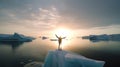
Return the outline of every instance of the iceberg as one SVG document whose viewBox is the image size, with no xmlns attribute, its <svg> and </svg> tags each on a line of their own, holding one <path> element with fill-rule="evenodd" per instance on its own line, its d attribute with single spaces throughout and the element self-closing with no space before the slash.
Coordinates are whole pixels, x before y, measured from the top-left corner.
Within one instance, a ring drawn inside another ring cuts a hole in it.
<svg viewBox="0 0 120 67">
<path fill-rule="evenodd" d="M 50 39 L 50 41 L 59 41 L 56 39 Z"/>
<path fill-rule="evenodd" d="M 53 51 L 49 51 L 48 55 L 46 57 L 45 62 L 43 66 L 44 67 L 103 67 L 105 63 L 104 61 L 100 61 L 91 59 L 84 57 L 84 56 L 69 52 L 60 50 L 57 50 Z"/>
<path fill-rule="evenodd" d="M 120 41 L 120 34 L 112 34 L 110 35 L 104 34 L 100 35 L 95 35 L 83 36 L 82 39 L 88 39 L 93 42 L 106 41 Z"/>
<path fill-rule="evenodd" d="M 40 38 L 42 38 L 42 40 L 48 39 L 48 37 L 44 36 Z"/>
<path fill-rule="evenodd" d="M 49 51 L 48 55 L 46 57 L 44 64 L 40 62 L 34 61 L 35 62 L 31 62 L 25 65 L 24 67 L 103 67 L 105 63 L 104 61 L 96 60 L 95 60 L 88 58 L 84 57 L 84 56 L 69 52 L 61 50 L 56 50 L 54 51 Z"/>
<path fill-rule="evenodd" d="M 15 41 L 24 42 L 28 42 L 34 40 L 35 38 L 22 35 L 23 34 L 14 33 L 13 35 L 11 34 L 0 34 L 0 41 L 4 42 L 8 41 L 6 42 L 11 41 Z"/>
</svg>

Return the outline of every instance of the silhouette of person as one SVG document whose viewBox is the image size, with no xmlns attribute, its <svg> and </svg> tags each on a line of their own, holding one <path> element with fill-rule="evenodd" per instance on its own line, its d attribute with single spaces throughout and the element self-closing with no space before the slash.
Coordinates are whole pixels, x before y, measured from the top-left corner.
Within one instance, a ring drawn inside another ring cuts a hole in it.
<svg viewBox="0 0 120 67">
<path fill-rule="evenodd" d="M 62 42 L 62 39 L 64 39 L 67 37 L 63 37 L 63 38 L 60 36 L 59 38 L 55 33 L 55 35 L 58 39 L 59 47 L 58 45 L 58 50 L 61 50 L 60 46 Z"/>
</svg>

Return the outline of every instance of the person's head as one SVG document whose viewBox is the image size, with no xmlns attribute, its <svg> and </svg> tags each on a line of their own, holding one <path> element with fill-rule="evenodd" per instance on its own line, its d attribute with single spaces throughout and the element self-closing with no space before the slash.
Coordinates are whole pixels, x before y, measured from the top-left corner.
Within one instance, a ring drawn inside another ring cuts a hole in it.
<svg viewBox="0 0 120 67">
<path fill-rule="evenodd" d="M 60 38 L 62 38 L 61 35 Z"/>
</svg>

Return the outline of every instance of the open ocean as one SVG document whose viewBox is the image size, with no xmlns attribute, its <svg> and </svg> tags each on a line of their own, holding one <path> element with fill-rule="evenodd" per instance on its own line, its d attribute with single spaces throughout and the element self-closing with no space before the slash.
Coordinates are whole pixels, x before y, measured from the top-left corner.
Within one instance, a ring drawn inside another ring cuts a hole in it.
<svg viewBox="0 0 120 67">
<path fill-rule="evenodd" d="M 25 43 L 17 42 L 13 42 L 15 43 L 11 42 L 7 43 L 0 42 L 0 67 L 22 67 L 26 64 L 33 61 L 37 61 L 43 63 L 44 63 L 45 58 L 48 52 L 48 51 L 52 50 L 56 50 L 58 45 L 57 46 L 57 41 L 51 41 L 48 39 L 43 40 L 39 38 L 35 40 L 34 40 L 31 42 L 23 42 Z M 72 39 L 64 40 L 62 44 L 63 50 L 70 51 L 68 52 L 73 52 L 84 56 L 90 58 L 98 60 L 101 60 L 106 62 L 104 66 L 105 67 L 120 67 L 120 41 L 106 41 L 96 42 L 92 42 L 88 40 L 83 40 L 80 38 L 74 38 Z"/>
</svg>

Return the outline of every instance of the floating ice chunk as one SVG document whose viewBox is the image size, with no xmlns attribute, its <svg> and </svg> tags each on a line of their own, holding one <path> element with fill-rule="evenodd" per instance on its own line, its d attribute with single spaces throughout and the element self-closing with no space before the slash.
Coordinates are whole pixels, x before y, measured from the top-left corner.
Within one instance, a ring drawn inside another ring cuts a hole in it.
<svg viewBox="0 0 120 67">
<path fill-rule="evenodd" d="M 27 64 L 23 67 L 44 67 L 42 66 L 43 64 L 39 62 L 38 62 L 32 62 Z"/>
<path fill-rule="evenodd" d="M 21 34 L 15 33 L 13 35 L 11 34 L 0 34 L 0 41 L 5 42 L 10 42 L 14 41 L 23 42 L 28 42 L 34 40 L 35 38 L 29 36 L 25 36 Z"/>
<path fill-rule="evenodd" d="M 87 58 L 83 56 L 72 53 L 65 51 L 55 50 L 57 51 L 49 51 L 49 52 L 46 58 L 44 65 L 44 67 L 103 67 L 105 63 L 104 61 L 100 61 Z"/>
</svg>

